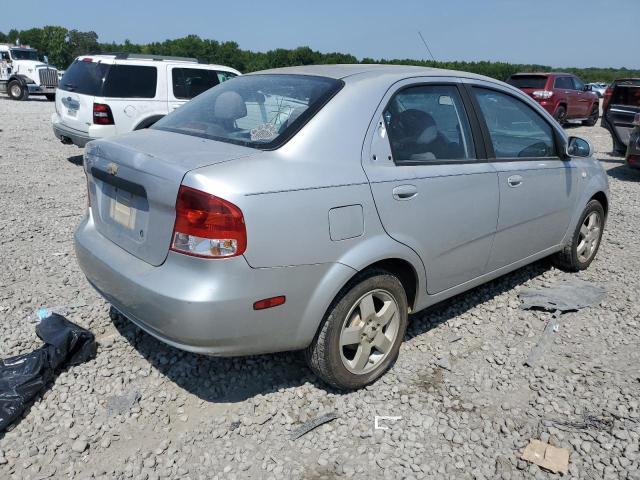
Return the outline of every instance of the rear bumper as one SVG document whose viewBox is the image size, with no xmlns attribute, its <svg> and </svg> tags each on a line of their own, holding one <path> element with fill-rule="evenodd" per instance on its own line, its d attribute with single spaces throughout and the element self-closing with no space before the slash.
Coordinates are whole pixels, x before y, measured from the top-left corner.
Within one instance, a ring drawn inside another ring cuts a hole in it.
<svg viewBox="0 0 640 480">
<path fill-rule="evenodd" d="M 171 252 L 161 266 L 155 267 L 131 255 L 97 232 L 90 213 L 81 223 L 75 234 L 75 246 L 78 263 L 89 281 L 104 298 L 134 323 L 153 336 L 174 347 L 192 352 L 223 356 L 252 354 L 301 349 L 310 343 L 321 318 L 309 314 L 308 305 L 320 285 L 325 285 L 328 272 L 338 269 L 341 277 L 348 278 L 353 274 L 353 270 L 341 264 L 322 264 L 290 267 L 254 269 L 249 266 L 243 256 L 220 260 L 205 260 Z M 265 310 L 253 311 L 254 301 L 284 294 L 287 298 L 285 305 Z M 328 303 L 315 310 L 324 312 Z"/>
<path fill-rule="evenodd" d="M 55 136 L 64 143 L 72 143 L 79 147 L 83 147 L 90 141 L 115 135 L 117 133 L 114 125 L 91 125 L 86 132 L 71 128 L 63 123 L 57 113 L 53 113 L 51 118 L 53 131 Z"/>
</svg>

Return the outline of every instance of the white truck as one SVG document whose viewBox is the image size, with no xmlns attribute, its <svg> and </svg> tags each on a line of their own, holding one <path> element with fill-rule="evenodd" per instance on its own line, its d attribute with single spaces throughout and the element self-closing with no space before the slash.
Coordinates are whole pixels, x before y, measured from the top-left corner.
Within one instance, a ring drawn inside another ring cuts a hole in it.
<svg viewBox="0 0 640 480">
<path fill-rule="evenodd" d="M 45 63 L 39 60 L 37 50 L 26 46 L 0 44 L 0 93 L 7 93 L 12 100 L 26 100 L 31 95 L 44 95 L 50 101 L 55 101 L 55 92 L 58 85 L 58 74 L 57 69 L 49 65 L 45 55 Z"/>
</svg>

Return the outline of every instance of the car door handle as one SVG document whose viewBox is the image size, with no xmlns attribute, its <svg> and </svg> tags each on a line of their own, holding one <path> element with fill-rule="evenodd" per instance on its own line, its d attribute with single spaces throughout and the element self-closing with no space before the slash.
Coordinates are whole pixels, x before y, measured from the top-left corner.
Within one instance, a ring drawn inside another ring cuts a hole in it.
<svg viewBox="0 0 640 480">
<path fill-rule="evenodd" d="M 393 198 L 397 200 L 408 200 L 414 198 L 418 193 L 417 187 L 414 185 L 401 185 L 396 187 L 392 189 Z"/>
<path fill-rule="evenodd" d="M 521 185 L 523 180 L 522 176 L 518 175 L 513 175 L 509 177 L 508 177 L 507 181 L 509 186 L 512 187 L 517 187 Z"/>
</svg>

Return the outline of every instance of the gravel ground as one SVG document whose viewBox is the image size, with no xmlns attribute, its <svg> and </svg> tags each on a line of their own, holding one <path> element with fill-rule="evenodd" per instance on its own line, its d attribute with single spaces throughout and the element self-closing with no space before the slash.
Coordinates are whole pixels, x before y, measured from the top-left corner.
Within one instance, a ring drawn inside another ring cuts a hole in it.
<svg viewBox="0 0 640 480">
<path fill-rule="evenodd" d="M 572 128 L 570 133 L 591 139 L 611 182 L 612 206 L 601 249 L 591 268 L 577 276 L 608 289 L 608 296 L 599 306 L 563 316 L 554 342 L 535 369 L 522 365 L 551 315 L 519 310 L 517 293 L 522 287 L 537 286 L 570 276 L 542 261 L 413 316 L 398 362 L 382 380 L 361 391 L 344 394 L 326 389 L 307 369 L 298 353 L 229 359 L 208 358 L 171 349 L 110 312 L 107 304 L 91 289 L 76 264 L 71 236 L 86 207 L 81 149 L 60 144 L 52 134 L 49 121 L 54 105 L 44 101 L 12 102 L 0 96 L 0 339 L 0 359 L 29 351 L 41 345 L 27 316 L 39 306 L 78 305 L 67 317 L 97 334 L 99 345 L 97 359 L 65 371 L 0 438 L 0 478 L 127 478 L 312 479 L 357 478 L 416 479 L 422 478 L 487 479 L 547 478 L 556 476 L 520 459 L 520 453 L 532 437 L 570 450 L 569 478 L 640 479 L 640 309 L 637 299 L 640 276 L 640 257 L 635 246 L 640 225 L 640 174 L 627 169 L 620 158 L 610 156 L 611 140 L 601 126 Z M 339 418 L 292 442 L 289 433 L 305 421 L 334 411 Z M 389 430 L 374 430 L 375 415 L 401 416 L 387 423 Z"/>
</svg>

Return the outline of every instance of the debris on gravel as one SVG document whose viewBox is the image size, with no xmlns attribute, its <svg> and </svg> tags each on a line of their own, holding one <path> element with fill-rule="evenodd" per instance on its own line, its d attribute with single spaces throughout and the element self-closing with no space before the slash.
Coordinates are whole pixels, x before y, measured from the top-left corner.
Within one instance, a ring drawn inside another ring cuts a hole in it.
<svg viewBox="0 0 640 480">
<path fill-rule="evenodd" d="M 531 437 L 569 452 L 568 478 L 601 479 L 640 479 L 640 304 L 637 300 L 640 281 L 640 251 L 636 248 L 640 222 L 640 173 L 627 168 L 620 157 L 611 156 L 611 136 L 600 127 L 571 127 L 567 133 L 588 138 L 609 175 L 612 198 L 601 249 L 589 269 L 573 275 L 540 261 L 412 316 L 397 363 L 380 381 L 359 391 L 343 393 L 328 389 L 308 370 L 298 352 L 240 358 L 212 358 L 175 350 L 151 337 L 111 310 L 82 276 L 74 257 L 72 233 L 87 209 L 81 149 L 61 144 L 51 132 L 50 118 L 55 106 L 45 101 L 14 102 L 0 96 L 0 259 L 0 359 L 35 349 L 40 343 L 27 317 L 42 306 L 85 304 L 69 313 L 69 319 L 94 333 L 99 346 L 96 359 L 60 373 L 52 384 L 29 405 L 25 414 L 0 435 L 0 478 L 191 479 L 495 479 L 558 478 L 553 474 L 520 458 Z M 598 305 L 570 314 L 535 367 L 522 365 L 544 328 L 550 313 L 521 309 L 517 294 L 524 288 L 537 288 L 566 278 L 578 278 L 605 287 L 609 295 Z M 338 417 L 292 442 L 291 434 L 299 425 L 334 411 Z M 375 416 L 401 417 L 381 430 L 374 427 Z"/>
</svg>

